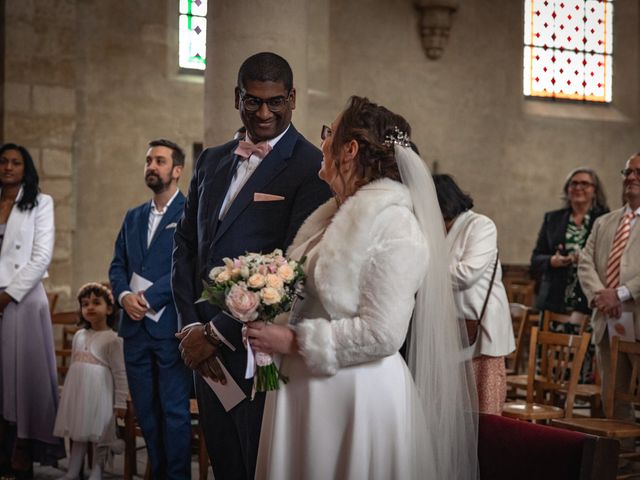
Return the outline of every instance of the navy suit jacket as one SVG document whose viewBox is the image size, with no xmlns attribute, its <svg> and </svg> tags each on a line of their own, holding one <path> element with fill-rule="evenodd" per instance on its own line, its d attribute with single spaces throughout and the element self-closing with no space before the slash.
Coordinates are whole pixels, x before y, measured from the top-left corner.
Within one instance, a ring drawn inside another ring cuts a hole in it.
<svg viewBox="0 0 640 480">
<path fill-rule="evenodd" d="M 241 324 L 221 312 L 218 308 L 206 302 L 194 304 L 201 294 L 203 282 L 212 268 L 223 264 L 223 257 L 235 258 L 247 252 L 269 253 L 277 248 L 285 250 L 292 241 L 300 226 L 307 216 L 330 197 L 330 188 L 317 176 L 323 155 L 291 125 L 289 129 L 262 161 L 235 198 L 223 219 L 219 221 L 219 213 L 239 158 L 233 153 L 238 144 L 237 140 L 204 151 L 198 160 L 191 182 L 183 216 L 176 229 L 172 281 L 174 297 L 182 325 L 212 320 L 220 333 L 236 347 L 235 353 L 226 348 L 219 349 L 223 362 L 237 382 L 249 393 L 252 380 L 244 380 L 246 353 L 241 341 Z M 283 200 L 255 202 L 254 193 L 263 193 L 283 197 Z"/>
<path fill-rule="evenodd" d="M 144 293 L 145 298 L 155 312 L 166 307 L 158 322 L 154 321 L 146 316 L 140 321 L 133 321 L 123 308 L 119 330 L 120 336 L 126 338 L 135 334 L 143 324 L 152 337 L 160 339 L 173 338 L 179 327 L 177 315 L 171 291 L 171 262 L 174 232 L 183 212 L 186 197 L 179 191 L 160 222 L 148 247 L 147 238 L 151 202 L 147 202 L 127 212 L 115 244 L 115 250 L 109 273 L 109 277 L 116 300 L 123 291 L 131 290 L 130 283 L 133 272 L 154 283 Z"/>
</svg>

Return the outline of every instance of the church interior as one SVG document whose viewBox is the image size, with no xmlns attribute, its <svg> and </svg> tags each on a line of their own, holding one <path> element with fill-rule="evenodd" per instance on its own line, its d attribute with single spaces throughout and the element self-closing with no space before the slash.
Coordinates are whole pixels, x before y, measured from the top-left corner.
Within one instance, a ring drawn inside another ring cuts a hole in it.
<svg viewBox="0 0 640 480">
<path fill-rule="evenodd" d="M 195 161 L 202 149 L 228 141 L 241 124 L 233 99 L 238 67 L 251 54 L 267 50 L 280 54 L 292 64 L 297 100 L 292 123 L 309 140 L 319 147 L 321 126 L 332 122 L 352 94 L 364 96 L 403 115 L 412 126 L 412 140 L 433 172 L 451 174 L 474 201 L 474 210 L 491 218 L 496 224 L 505 285 L 512 281 L 514 300 L 533 305 L 535 292 L 528 265 L 544 213 L 563 207 L 563 186 L 568 173 L 579 166 L 597 171 L 612 210 L 623 206 L 620 172 L 629 157 L 640 151 L 640 0 L 578 1 L 606 12 L 588 41 L 589 22 L 580 23 L 574 36 L 596 44 L 597 56 L 587 47 L 559 47 L 552 59 L 536 45 L 539 32 L 546 34 L 533 0 L 208 0 L 4 0 L 0 2 L 0 143 L 12 142 L 25 146 L 33 156 L 40 178 L 41 191 L 52 196 L 55 203 L 55 250 L 44 287 L 57 297 L 57 311 L 74 310 L 77 287 L 89 281 L 106 281 L 116 237 L 126 211 L 150 197 L 142 177 L 147 143 L 154 138 L 172 139 L 188 153 L 179 189 L 186 194 Z M 571 36 L 573 22 L 566 20 L 557 34 Z M 545 84 L 539 78 L 555 68 L 555 76 Z M 558 28 L 564 20 L 554 17 Z"/>
</svg>

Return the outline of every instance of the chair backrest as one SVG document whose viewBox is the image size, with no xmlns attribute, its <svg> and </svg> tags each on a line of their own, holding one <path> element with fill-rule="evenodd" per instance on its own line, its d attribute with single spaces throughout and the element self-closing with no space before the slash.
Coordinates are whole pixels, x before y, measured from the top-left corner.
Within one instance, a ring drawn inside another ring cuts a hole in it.
<svg viewBox="0 0 640 480">
<path fill-rule="evenodd" d="M 532 308 L 534 302 L 535 288 L 535 283 L 531 280 L 517 280 L 503 280 L 509 302 L 518 303 L 523 304 Z"/>
<path fill-rule="evenodd" d="M 566 417 L 570 418 L 572 414 L 576 387 L 590 340 L 591 334 L 573 335 L 541 331 L 537 327 L 533 327 L 531 333 L 527 391 L 527 403 L 535 402 L 553 404 L 562 395 L 566 392 L 564 408 Z M 539 350 L 539 362 L 536 361 L 536 350 Z M 539 371 L 536 376 L 536 367 Z"/>
<path fill-rule="evenodd" d="M 551 331 L 550 327 L 553 325 L 555 326 L 562 325 L 576 325 L 578 328 L 577 334 L 580 335 L 585 332 L 589 317 L 585 314 L 578 312 L 574 312 L 570 315 L 553 312 L 546 310 L 542 313 L 542 331 Z"/>
<path fill-rule="evenodd" d="M 528 351 L 526 341 L 530 336 L 530 332 L 532 324 L 530 320 L 531 309 L 525 305 L 518 303 L 510 303 L 510 311 L 512 322 L 514 332 L 516 336 L 516 347 L 514 351 L 506 357 L 507 365 L 508 370 L 515 374 L 519 374 L 522 369 L 524 354 Z"/>
<path fill-rule="evenodd" d="M 631 374 L 629 380 L 623 379 L 624 388 L 609 388 L 606 393 L 605 410 L 605 414 L 607 418 L 614 418 L 615 405 L 618 403 L 635 404 L 640 404 L 640 342 L 631 342 L 623 341 L 616 335 L 611 338 L 611 362 L 609 374 L 611 379 L 610 385 L 617 385 L 619 372 L 618 366 L 621 354 L 626 354 L 631 362 L 632 368 Z"/>
<path fill-rule="evenodd" d="M 49 305 L 49 310 L 51 315 L 53 315 L 59 296 L 59 294 L 54 292 L 48 292 L 46 293 Z"/>
</svg>

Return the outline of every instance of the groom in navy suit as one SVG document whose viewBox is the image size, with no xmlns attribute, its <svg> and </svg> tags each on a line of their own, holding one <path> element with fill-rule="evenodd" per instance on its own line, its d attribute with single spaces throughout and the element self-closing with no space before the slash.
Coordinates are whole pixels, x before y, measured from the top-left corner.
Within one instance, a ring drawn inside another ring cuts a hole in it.
<svg viewBox="0 0 640 480">
<path fill-rule="evenodd" d="M 153 479 L 191 479 L 191 424 L 189 402 L 193 376 L 181 359 L 175 334 L 180 329 L 171 291 L 170 275 L 174 233 L 186 201 L 177 184 L 184 165 L 185 154 L 176 143 L 163 139 L 150 142 L 146 157 L 145 182 L 154 194 L 153 199 L 127 212 L 115 245 L 115 251 L 109 273 L 114 294 L 123 309 L 119 332 L 124 340 L 124 352 L 126 369 L 131 396 L 147 448 Z"/>
<path fill-rule="evenodd" d="M 185 330 L 180 334 L 182 355 L 186 364 L 196 371 L 196 390 L 204 433 L 216 480 L 238 479 L 251 480 L 254 476 L 265 393 L 257 393 L 254 400 L 245 399 L 227 412 L 218 398 L 204 381 L 203 375 L 224 383 L 218 360 L 227 368 L 234 381 L 250 396 L 252 380 L 245 379 L 246 352 L 241 339 L 241 324 L 208 303 L 195 303 L 202 291 L 202 282 L 213 267 L 222 265 L 224 257 L 236 257 L 247 252 L 270 252 L 276 248 L 286 249 L 307 216 L 330 197 L 329 187 L 317 177 L 323 155 L 290 124 L 296 98 L 291 69 L 285 59 L 273 53 L 260 53 L 247 58 L 240 68 L 235 93 L 235 105 L 246 128 L 247 141 L 235 140 L 204 151 L 197 163 L 191 183 L 183 217 L 176 229 L 172 285 L 175 301 Z"/>
</svg>

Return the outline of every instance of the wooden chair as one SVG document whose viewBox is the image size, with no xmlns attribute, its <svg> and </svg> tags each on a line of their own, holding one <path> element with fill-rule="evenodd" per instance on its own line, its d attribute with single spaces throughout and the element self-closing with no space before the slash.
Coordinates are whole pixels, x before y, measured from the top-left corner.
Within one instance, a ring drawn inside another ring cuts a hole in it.
<svg viewBox="0 0 640 480">
<path fill-rule="evenodd" d="M 575 391 L 591 335 L 587 333 L 580 335 L 572 335 L 542 331 L 535 327 L 531 331 L 531 338 L 528 374 L 527 395 L 526 402 L 519 401 L 506 403 L 502 411 L 502 416 L 531 421 L 550 420 L 554 418 L 572 417 Z M 540 362 L 536 361 L 536 350 L 540 351 Z M 564 397 L 564 407 L 556 406 Z M 535 374 L 538 367 L 540 374 Z"/>
<path fill-rule="evenodd" d="M 517 360 L 512 363 L 513 368 L 507 371 L 507 379 L 506 379 L 508 390 L 507 397 L 511 399 L 525 398 L 527 385 L 527 373 L 521 373 L 522 368 L 526 368 L 528 364 L 531 329 L 540 324 L 540 316 L 532 309 L 521 304 L 513 303 L 510 306 L 513 320 L 513 313 L 522 312 L 523 307 L 527 309 L 524 321 L 520 321 L 517 330 L 514 322 L 514 332 L 516 332 L 516 349 L 512 355 L 516 356 Z"/>
<path fill-rule="evenodd" d="M 142 437 L 142 433 L 136 419 L 135 410 L 130 397 L 127 401 L 127 410 L 124 421 L 123 438 L 125 442 L 124 475 L 124 480 L 132 480 L 134 475 L 137 475 L 137 471 L 136 456 L 138 448 L 136 445 L 136 437 Z M 196 399 L 190 399 L 190 408 L 192 428 L 192 439 L 197 450 L 199 469 L 199 480 L 207 480 L 208 476 L 209 461 L 203 433 L 199 423 L 199 411 Z M 143 478 L 147 480 L 151 478 L 150 464 L 148 460 Z"/>
<path fill-rule="evenodd" d="M 623 342 L 615 335 L 611 340 L 611 364 L 609 372 L 610 380 L 610 385 L 616 385 L 618 378 L 618 364 L 621 354 L 627 355 L 632 365 L 632 371 L 629 379 L 624 382 L 625 387 L 619 389 L 611 388 L 606 392 L 605 411 L 606 418 L 570 418 L 552 420 L 553 425 L 570 430 L 621 440 L 626 439 L 640 439 L 640 424 L 634 421 L 625 421 L 614 418 L 615 407 L 619 404 L 626 404 L 632 407 L 636 404 L 640 404 L 640 342 Z M 618 457 L 636 462 L 640 461 L 640 455 L 634 451 L 623 450 Z M 640 478 L 640 473 L 622 475 L 617 478 Z"/>
<path fill-rule="evenodd" d="M 57 359 L 57 366 L 59 385 L 63 385 L 65 377 L 70 365 L 72 352 L 72 337 L 79 328 L 77 324 L 79 319 L 77 311 L 68 311 L 66 312 L 57 312 L 52 315 L 52 322 L 54 329 L 54 335 L 60 330 L 60 339 L 56 343 L 55 351 Z"/>
<path fill-rule="evenodd" d="M 48 292 L 46 293 L 49 305 L 49 310 L 51 315 L 53 315 L 53 313 L 57 304 L 57 302 L 59 298 L 59 294 L 57 293 L 52 292 Z"/>
<path fill-rule="evenodd" d="M 518 303 L 510 303 L 510 312 L 512 321 L 513 329 L 516 335 L 516 349 L 511 354 L 507 355 L 506 360 L 507 366 L 506 371 L 507 375 L 513 375 L 522 373 L 523 358 L 523 354 L 526 347 L 523 341 L 525 337 L 529 337 L 530 331 L 529 316 L 531 311 L 529 307 Z"/>
<path fill-rule="evenodd" d="M 576 317 L 570 315 L 560 314 L 546 310 L 541 313 L 542 320 L 541 325 L 541 331 L 551 331 L 551 325 L 556 330 L 559 326 L 569 324 L 574 325 Z M 528 381 L 527 374 L 513 374 L 507 376 L 507 385 L 509 389 L 509 398 L 522 398 L 518 395 L 518 391 L 526 390 Z M 580 391 L 579 398 L 589 400 L 595 392 L 600 390 L 591 386 L 586 386 L 578 390 Z M 580 335 L 584 333 L 587 325 L 588 319 L 587 315 L 582 314 L 578 317 L 578 330 L 577 334 Z M 529 328 L 540 323 L 537 317 L 530 313 L 529 318 L 530 323 Z M 593 405 L 597 404 L 597 400 L 594 401 Z"/>
<path fill-rule="evenodd" d="M 542 315 L 542 331 L 552 331 L 550 326 L 554 325 L 556 329 L 561 325 L 577 325 L 578 327 L 577 335 L 582 335 L 585 331 L 589 318 L 586 314 L 576 313 L 572 315 L 561 314 L 545 310 Z"/>
<path fill-rule="evenodd" d="M 531 307 L 534 305 L 535 289 L 535 284 L 533 280 L 513 279 L 503 279 L 503 281 L 509 302 L 514 303 L 519 303 Z"/>
<path fill-rule="evenodd" d="M 565 315 L 548 311 L 543 312 L 543 322 L 542 329 L 546 331 L 550 331 L 552 325 L 557 328 L 561 325 L 576 325 L 578 334 L 584 333 L 588 324 L 589 318 L 587 314 L 576 312 L 572 315 Z M 599 376 L 596 376 L 596 383 L 591 384 L 585 383 L 578 383 L 576 390 L 576 398 L 587 402 L 590 407 L 590 416 L 595 417 L 602 416 L 601 386 L 599 380 Z M 594 363 L 593 367 L 598 368 Z"/>
</svg>

